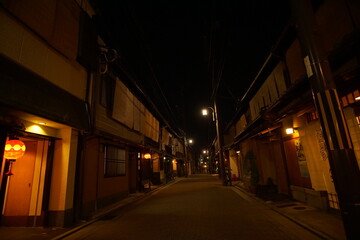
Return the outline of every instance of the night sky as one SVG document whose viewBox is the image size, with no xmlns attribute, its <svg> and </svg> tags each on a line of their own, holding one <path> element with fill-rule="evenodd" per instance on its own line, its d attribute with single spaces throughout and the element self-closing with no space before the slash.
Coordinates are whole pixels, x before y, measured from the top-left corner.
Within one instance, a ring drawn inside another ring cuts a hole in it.
<svg viewBox="0 0 360 240">
<path fill-rule="evenodd" d="M 119 61 L 126 66 L 166 118 L 170 119 L 171 123 L 185 131 L 188 138 L 193 138 L 195 142 L 194 148 L 200 150 L 207 147 L 215 136 L 215 126 L 210 118 L 201 117 L 201 107 L 206 106 L 212 106 L 211 97 L 214 84 L 220 80 L 219 89 L 219 109 L 220 115 L 225 125 L 234 115 L 237 103 L 244 93 L 267 57 L 289 18 L 288 0 L 279 0 L 275 1 L 261 0 L 242 1 L 238 0 L 195 0 L 191 1 L 177 0 L 108 0 L 106 1 L 95 1 L 99 13 L 96 19 L 100 34 L 108 46 L 117 49 L 121 57 Z M 216 78 L 212 77 L 211 72 L 213 68 Z"/>
</svg>

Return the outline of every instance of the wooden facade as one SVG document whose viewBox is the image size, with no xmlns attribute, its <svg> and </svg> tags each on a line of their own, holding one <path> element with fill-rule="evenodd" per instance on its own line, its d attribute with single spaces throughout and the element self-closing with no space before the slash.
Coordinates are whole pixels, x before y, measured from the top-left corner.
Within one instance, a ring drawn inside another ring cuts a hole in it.
<svg viewBox="0 0 360 240">
<path fill-rule="evenodd" d="M 270 54 L 268 58 L 257 75 L 250 89 L 244 97 L 234 121 L 227 128 L 227 136 L 233 136 L 235 130 L 235 137 L 229 137 L 225 136 L 227 149 L 238 151 L 237 159 L 230 163 L 239 165 L 230 168 L 241 170 L 234 173 L 246 186 L 257 185 L 261 189 L 267 189 L 260 186 L 269 185 L 269 178 L 277 187 L 277 192 L 289 195 L 298 200 L 306 202 L 313 206 L 325 209 L 331 208 L 335 209 L 339 208 L 336 198 L 336 192 L 331 177 L 327 150 L 318 115 L 315 106 L 309 81 L 305 54 L 292 26 L 287 26 L 274 49 L 274 55 Z M 354 83 L 360 79 L 359 73 L 360 65 L 358 60 L 359 52 L 356 47 L 360 42 L 358 37 L 359 21 L 359 4 L 354 1 L 347 2 L 331 0 L 322 2 L 315 14 L 318 25 L 318 33 L 323 41 L 323 46 L 331 66 L 333 75 L 342 105 L 355 153 L 359 164 L 359 121 L 359 103 L 355 96 L 359 96 L 359 85 Z M 288 134 L 284 131 L 288 128 L 292 128 L 295 132 Z"/>
</svg>

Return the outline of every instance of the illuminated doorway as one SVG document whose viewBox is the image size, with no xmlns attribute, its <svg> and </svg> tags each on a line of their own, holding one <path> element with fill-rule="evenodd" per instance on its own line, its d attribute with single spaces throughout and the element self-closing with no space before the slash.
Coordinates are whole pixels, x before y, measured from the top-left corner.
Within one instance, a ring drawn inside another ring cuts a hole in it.
<svg viewBox="0 0 360 240">
<path fill-rule="evenodd" d="M 1 197 L 0 202 L 2 210 L 1 221 L 1 225 L 6 226 L 40 226 L 44 224 L 44 217 L 43 204 L 45 184 L 47 163 L 50 140 L 37 138 L 25 137 L 27 138 L 19 138 L 26 144 L 26 151 L 23 157 L 16 160 L 11 167 L 11 172 L 14 175 L 7 175 L 9 172 L 9 161 L 3 158 L 1 169 Z"/>
</svg>

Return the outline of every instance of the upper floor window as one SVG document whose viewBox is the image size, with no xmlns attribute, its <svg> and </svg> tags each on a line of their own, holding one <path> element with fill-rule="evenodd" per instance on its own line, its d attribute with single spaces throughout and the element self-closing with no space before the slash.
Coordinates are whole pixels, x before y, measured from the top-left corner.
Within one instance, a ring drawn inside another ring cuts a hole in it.
<svg viewBox="0 0 360 240">
<path fill-rule="evenodd" d="M 102 75 L 101 79 L 100 94 L 100 104 L 106 108 L 108 109 L 112 109 L 114 94 L 115 83 L 114 79 L 107 74 L 103 75 Z"/>
</svg>

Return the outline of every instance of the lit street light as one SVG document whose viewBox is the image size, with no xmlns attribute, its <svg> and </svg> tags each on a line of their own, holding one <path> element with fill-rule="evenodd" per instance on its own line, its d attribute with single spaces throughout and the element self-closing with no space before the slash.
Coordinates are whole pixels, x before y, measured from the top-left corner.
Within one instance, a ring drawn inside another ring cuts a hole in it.
<svg viewBox="0 0 360 240">
<path fill-rule="evenodd" d="M 202 109 L 202 114 L 203 116 L 207 116 L 208 114 L 208 109 L 212 110 L 212 115 L 213 121 L 216 121 L 215 115 L 215 111 L 212 107 L 209 107 Z"/>
<path fill-rule="evenodd" d="M 220 176 L 222 180 L 223 185 L 226 186 L 227 186 L 229 182 L 229 185 L 233 184 L 231 182 L 231 177 L 230 169 L 227 171 L 229 171 L 227 174 L 225 167 L 225 163 L 223 153 L 223 144 L 222 133 L 219 124 L 219 120 L 217 112 L 216 104 L 214 104 L 214 108 L 210 107 L 209 107 L 202 109 L 202 114 L 203 116 L 207 116 L 208 114 L 208 109 L 212 110 L 212 116 L 213 120 L 216 124 L 217 141 L 218 145 L 219 153 L 220 173 Z M 229 176 L 226 175 L 229 174 Z"/>
</svg>

